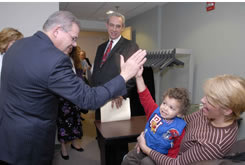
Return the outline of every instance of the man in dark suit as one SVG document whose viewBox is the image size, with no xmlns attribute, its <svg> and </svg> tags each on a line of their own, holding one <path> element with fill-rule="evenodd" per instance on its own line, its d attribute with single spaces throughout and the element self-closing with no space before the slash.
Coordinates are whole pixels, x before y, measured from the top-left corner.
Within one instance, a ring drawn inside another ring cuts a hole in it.
<svg viewBox="0 0 245 165">
<path fill-rule="evenodd" d="M 106 25 L 109 37 L 109 41 L 105 42 L 98 46 L 94 63 L 94 66 L 91 81 L 91 85 L 93 86 L 97 86 L 102 84 L 108 81 L 117 76 L 120 72 L 120 55 L 123 55 L 125 60 L 127 60 L 132 54 L 138 50 L 138 46 L 135 42 L 125 39 L 122 35 L 121 37 L 121 33 L 124 29 L 125 25 L 125 18 L 122 14 L 115 12 L 113 13 L 108 15 L 108 17 Z M 126 95 L 117 97 L 112 100 L 112 104 L 117 105 L 115 106 L 119 107 L 122 105 L 123 96 L 125 98 L 129 96 L 132 88 L 135 87 L 135 80 L 131 79 L 131 80 L 127 82 L 127 91 L 128 91 Z M 106 58 L 104 62 L 103 61 L 104 56 L 110 45 L 110 44 L 112 40 L 112 44 L 111 49 Z M 99 110 L 95 112 L 95 118 L 96 120 L 100 120 L 100 112 Z"/>
<path fill-rule="evenodd" d="M 121 71 L 119 75 L 109 82 L 97 87 L 91 88 L 85 84 L 83 80 L 77 77 L 72 70 L 72 64 L 65 52 L 72 47 L 77 46 L 77 40 L 80 29 L 78 20 L 70 12 L 62 11 L 58 11 L 51 15 L 45 23 L 43 27 L 43 32 L 39 31 L 32 36 L 18 41 L 9 49 L 3 59 L 0 98 L 0 163 L 4 162 L 16 165 L 47 165 L 51 164 L 54 151 L 55 134 L 56 130 L 57 106 L 59 95 L 84 109 L 96 109 L 102 105 L 111 98 L 126 94 L 126 87 L 125 83 L 134 76 L 146 60 L 145 58 L 146 52 L 139 49 L 125 64 L 122 56 L 121 59 Z"/>
<path fill-rule="evenodd" d="M 108 15 L 106 26 L 109 37 L 109 41 L 105 42 L 98 46 L 94 63 L 94 66 L 91 79 L 91 85 L 96 86 L 100 85 L 112 79 L 117 76 L 120 72 L 120 55 L 123 55 L 125 60 L 126 60 L 135 52 L 139 49 L 137 44 L 134 42 L 127 39 L 120 35 L 124 29 L 125 25 L 125 17 L 121 14 L 117 12 L 112 12 L 114 13 Z M 112 106 L 121 107 L 123 98 L 130 97 L 131 116 L 144 115 L 144 110 L 139 101 L 136 86 L 135 79 L 131 79 L 126 83 L 127 90 L 127 94 L 119 96 L 113 99 L 112 100 Z M 111 146 L 113 151 L 117 150 L 117 152 L 110 153 L 112 158 L 113 156 L 116 160 L 113 162 L 118 165 L 122 159 L 123 155 L 128 152 L 128 143 L 123 143 L 121 144 L 117 144 L 117 146 Z M 95 111 L 95 120 L 101 120 L 100 114 L 100 110 Z M 100 147 L 100 135 L 98 131 L 97 132 L 98 143 Z M 141 106 L 141 108 L 137 107 Z"/>
</svg>

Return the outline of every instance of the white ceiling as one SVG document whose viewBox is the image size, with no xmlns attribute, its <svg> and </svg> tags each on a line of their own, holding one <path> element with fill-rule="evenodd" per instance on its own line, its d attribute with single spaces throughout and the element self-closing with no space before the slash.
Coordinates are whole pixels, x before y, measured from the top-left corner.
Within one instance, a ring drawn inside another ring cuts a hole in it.
<svg viewBox="0 0 245 165">
<path fill-rule="evenodd" d="M 71 11 L 77 18 L 81 20 L 98 21 L 105 21 L 106 19 L 106 12 L 109 10 L 117 11 L 124 15 L 126 18 L 126 20 L 143 13 L 159 5 L 163 5 L 167 3 L 165 2 L 60 2 L 59 4 L 60 10 L 64 10 Z"/>
</svg>

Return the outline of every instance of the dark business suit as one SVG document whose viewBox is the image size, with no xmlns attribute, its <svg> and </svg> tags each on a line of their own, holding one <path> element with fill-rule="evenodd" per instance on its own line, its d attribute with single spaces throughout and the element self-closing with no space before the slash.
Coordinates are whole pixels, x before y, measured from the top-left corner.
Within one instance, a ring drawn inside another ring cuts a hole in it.
<svg viewBox="0 0 245 165">
<path fill-rule="evenodd" d="M 102 66 L 101 65 L 102 59 L 109 40 L 106 42 L 98 46 L 96 55 L 94 63 L 94 67 L 92 75 L 91 82 L 92 86 L 97 86 L 104 83 L 105 82 L 110 80 L 120 74 L 120 55 L 123 55 L 125 61 L 134 53 L 138 50 L 138 45 L 134 42 L 121 37 L 120 39 L 113 48 L 109 54 L 108 58 L 106 60 Z M 112 162 L 108 162 L 108 164 L 116 164 L 114 165 L 121 164 L 121 162 L 123 157 L 128 151 L 128 144 L 126 143 L 121 143 L 116 145 L 112 145 L 109 147 L 107 147 L 108 152 L 110 152 L 110 155 Z M 135 79 L 134 78 L 129 81 L 128 81 L 126 85 L 127 89 L 127 94 L 122 96 L 125 98 L 130 96 L 132 91 L 135 90 L 137 94 Z M 100 110 L 95 111 L 95 118 L 96 120 L 100 120 Z M 100 138 L 103 138 L 97 130 L 97 135 L 99 147 L 100 147 Z M 133 109 L 131 105 L 131 114 L 134 114 L 135 110 L 136 112 L 140 109 Z M 144 111 L 142 107 L 142 111 L 144 115 Z M 138 104 L 140 104 L 139 101 Z"/>
<path fill-rule="evenodd" d="M 124 95 L 126 92 L 125 80 L 120 76 L 117 77 L 103 86 L 94 88 L 91 88 L 84 83 L 84 81 L 76 76 L 72 70 L 72 65 L 68 56 L 56 48 L 46 34 L 42 32 L 38 32 L 32 36 L 18 41 L 5 54 L 3 62 L 0 97 L 0 159 L 14 165 L 47 165 L 51 163 L 54 150 L 58 97 L 59 95 L 84 109 L 95 109 L 101 106 L 109 99 L 118 95 Z"/>
<path fill-rule="evenodd" d="M 97 86 L 102 84 L 110 80 L 119 74 L 120 74 L 120 55 L 123 55 L 125 61 L 134 53 L 138 50 L 138 45 L 134 42 L 121 37 L 120 39 L 110 52 L 108 57 L 105 62 L 102 66 L 100 66 L 101 64 L 102 58 L 104 54 L 108 41 L 103 43 L 102 44 L 98 46 L 94 63 L 94 66 L 91 81 L 91 85 L 93 86 Z M 123 97 L 127 97 L 130 96 L 132 89 L 136 87 L 135 80 L 136 79 L 132 79 L 126 83 L 126 85 L 128 93 Z M 100 121 L 100 111 L 96 111 L 95 114 L 95 118 Z"/>
</svg>

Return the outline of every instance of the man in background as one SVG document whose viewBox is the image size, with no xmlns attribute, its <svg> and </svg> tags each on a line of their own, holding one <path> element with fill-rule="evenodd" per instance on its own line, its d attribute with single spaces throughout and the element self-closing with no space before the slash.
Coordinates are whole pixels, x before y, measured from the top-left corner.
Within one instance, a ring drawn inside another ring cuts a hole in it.
<svg viewBox="0 0 245 165">
<path fill-rule="evenodd" d="M 107 19 L 106 26 L 109 36 L 109 40 L 105 42 L 98 46 L 95 59 L 94 64 L 91 80 L 91 85 L 96 86 L 100 85 L 112 79 L 117 76 L 120 72 L 120 55 L 124 56 L 125 61 L 135 52 L 139 49 L 137 44 L 134 42 L 125 38 L 121 35 L 125 27 L 125 17 L 121 14 L 117 12 L 112 12 L 114 13 L 109 14 Z M 131 116 L 145 115 L 144 110 L 139 101 L 136 87 L 135 78 L 129 80 L 126 85 L 127 89 L 127 94 L 123 95 L 117 97 L 112 100 L 112 106 L 116 106 L 117 108 L 121 107 L 123 99 L 130 98 Z M 123 143 L 116 146 L 110 146 L 115 148 L 112 151 L 118 150 L 116 151 L 118 152 L 110 153 L 111 157 L 120 157 L 120 158 L 128 152 L 128 143 Z M 95 119 L 100 121 L 101 117 L 100 114 L 100 110 L 95 111 Z M 100 148 L 100 141 L 101 140 L 97 139 L 99 146 Z M 99 133 L 97 130 L 97 138 L 98 138 Z M 119 153 L 118 155 L 114 155 L 115 153 Z M 139 105 L 142 108 L 138 108 Z M 116 160 L 119 161 L 121 160 Z M 119 162 L 115 163 L 116 164 Z"/>
<path fill-rule="evenodd" d="M 97 86 L 102 84 L 108 81 L 117 76 L 120 72 L 120 55 L 123 55 L 125 60 L 127 60 L 132 54 L 138 50 L 138 45 L 134 42 L 126 39 L 120 34 L 123 32 L 125 25 L 125 17 L 121 14 L 116 12 L 112 12 L 114 13 L 109 14 L 107 20 L 106 27 L 108 32 L 109 38 L 109 40 L 105 42 L 98 46 L 94 63 L 93 71 L 91 81 L 91 85 L 93 86 Z M 127 88 L 127 94 L 123 96 L 119 96 L 111 101 L 114 106 L 119 107 L 122 105 L 122 100 L 130 95 L 130 91 L 135 85 L 135 80 L 131 79 L 133 80 L 128 81 L 126 86 Z M 100 115 L 100 111 L 96 111 L 95 113 L 95 117 L 96 121 L 101 119 Z"/>
</svg>

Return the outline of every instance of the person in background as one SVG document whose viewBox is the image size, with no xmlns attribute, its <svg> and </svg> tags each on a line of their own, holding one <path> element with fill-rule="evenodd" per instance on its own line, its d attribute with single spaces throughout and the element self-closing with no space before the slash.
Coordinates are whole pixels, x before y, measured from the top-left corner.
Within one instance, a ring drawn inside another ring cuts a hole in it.
<svg viewBox="0 0 245 165">
<path fill-rule="evenodd" d="M 142 76 L 143 66 L 136 76 L 136 82 L 139 95 L 142 106 L 143 105 L 147 118 L 147 122 L 144 133 L 145 133 L 146 143 L 149 147 L 161 153 L 169 156 L 174 158 L 178 156 L 179 148 L 174 147 L 174 140 L 181 137 L 180 136 L 182 133 L 184 137 L 184 130 L 186 123 L 182 118 L 187 112 L 189 108 L 190 104 L 189 96 L 187 90 L 183 88 L 170 88 L 164 93 L 163 97 L 163 101 L 160 107 L 155 103 L 148 89 L 145 84 Z M 143 163 L 148 163 L 148 161 L 152 161 L 148 156 L 141 152 L 138 146 L 136 145 L 135 149 L 129 152 L 124 159 L 122 165 L 139 165 Z"/>
<path fill-rule="evenodd" d="M 81 63 L 83 70 L 83 76 L 85 80 L 87 83 L 88 84 L 90 84 L 89 81 L 91 77 L 91 64 L 87 62 L 90 60 L 86 60 L 86 52 L 83 50 L 80 51 L 80 57 L 79 55 Z"/>
<path fill-rule="evenodd" d="M 1 86 L 1 73 L 2 63 L 3 57 L 7 50 L 11 47 L 14 42 L 22 38 L 23 38 L 23 34 L 16 29 L 8 27 L 9 28 L 4 28 L 0 33 L 0 88 Z"/>
<path fill-rule="evenodd" d="M 80 31 L 79 20 L 71 13 L 67 11 L 58 11 L 49 16 L 43 26 L 43 31 L 36 32 L 33 36 L 22 39 L 11 46 L 11 48 L 6 52 L 2 69 L 2 81 L 0 93 L 0 160 L 7 163 L 17 165 L 51 165 L 54 153 L 57 114 L 59 98 L 63 97 L 79 107 L 85 109 L 96 109 L 100 107 L 112 98 L 126 94 L 126 82 L 130 79 L 135 76 L 140 67 L 145 63 L 146 50 L 137 50 L 125 63 L 122 55 L 120 60 L 121 66 L 121 70 L 120 74 L 110 81 L 97 87 L 91 88 L 80 78 L 73 72 L 71 60 L 66 54 L 71 47 L 76 47 L 77 43 L 78 35 Z"/>
<path fill-rule="evenodd" d="M 124 30 L 125 24 L 125 17 L 121 14 L 116 12 L 112 12 L 114 13 L 109 14 L 107 19 L 106 26 L 108 32 L 109 38 L 109 40 L 105 42 L 98 46 L 94 63 L 93 71 L 91 81 L 91 85 L 93 86 L 97 86 L 102 84 L 110 80 L 116 76 L 120 73 L 120 55 L 123 55 L 125 59 L 128 59 L 134 52 L 138 50 L 138 46 L 135 42 L 128 40 L 121 36 L 122 31 Z M 112 104 L 117 106 L 115 107 L 120 107 L 122 104 L 123 97 L 126 98 L 130 94 L 130 90 L 135 86 L 135 80 L 130 80 L 127 84 L 127 89 L 128 93 L 124 96 L 120 96 L 112 100 Z M 100 111 L 96 111 L 95 114 L 95 118 L 96 120 L 100 120 Z"/>
<path fill-rule="evenodd" d="M 114 13 L 109 14 L 107 18 L 106 26 L 109 36 L 109 40 L 105 42 L 98 46 L 94 62 L 92 75 L 91 80 L 91 86 L 98 86 L 112 79 L 117 76 L 120 72 L 120 55 L 124 56 L 126 61 L 132 54 L 138 50 L 138 46 L 135 42 L 128 40 L 121 35 L 125 27 L 125 17 L 121 14 L 117 12 L 112 12 Z M 123 99 L 129 97 L 132 89 L 136 87 L 135 80 L 136 79 L 132 79 L 126 83 L 127 90 L 127 94 L 116 97 L 111 100 L 112 104 L 112 107 L 115 106 L 118 108 L 121 107 Z M 128 143 L 123 143 L 118 146 L 110 146 L 116 148 L 113 150 L 119 150 L 113 154 L 120 153 L 121 156 L 111 155 L 113 157 L 121 157 L 128 152 Z M 95 113 L 95 120 L 101 120 L 100 112 L 99 108 Z M 99 147 L 100 149 L 100 141 L 98 138 L 98 130 L 97 133 L 97 138 Z M 131 113 L 133 110 L 131 108 Z"/>
<path fill-rule="evenodd" d="M 62 159 L 68 160 L 69 156 L 66 148 L 66 144 L 70 142 L 71 142 L 71 148 L 75 150 L 81 152 L 85 150 L 80 146 L 79 141 L 77 140 L 82 138 L 83 134 L 82 126 L 80 118 L 80 111 L 83 111 L 78 106 L 63 98 L 60 98 L 60 102 L 58 106 L 58 111 L 57 128 L 58 140 L 61 144 L 61 151 L 60 151 Z M 80 54 L 80 48 L 77 46 L 68 50 L 67 54 L 68 54 L 73 65 L 72 69 L 75 74 L 82 79 L 83 79 L 83 71 L 80 60 L 79 56 Z"/>
<path fill-rule="evenodd" d="M 91 64 L 87 62 L 86 57 L 86 53 L 83 49 L 82 51 L 81 49 L 78 45 L 77 49 L 79 49 L 79 57 L 80 63 L 82 67 L 82 70 L 79 70 L 83 73 L 81 74 L 83 78 L 83 79 L 87 85 L 90 85 L 91 73 L 91 66 L 90 66 Z M 82 114 L 84 114 L 88 113 L 88 110 L 83 109 L 82 111 L 81 109 L 80 118 L 83 121 L 86 119 L 82 117 Z"/>
<path fill-rule="evenodd" d="M 86 52 L 83 50 L 85 53 L 85 59 L 91 69 L 92 65 L 92 63 L 91 65 L 89 58 L 86 57 Z"/>
<path fill-rule="evenodd" d="M 201 99 L 202 105 L 201 109 L 198 111 L 188 115 L 184 118 L 187 123 L 185 135 L 181 143 L 179 155 L 175 158 L 169 157 L 147 146 L 144 133 L 141 133 L 138 139 L 139 148 L 155 162 L 148 163 L 148 165 L 154 164 L 161 165 L 177 165 L 175 164 L 187 165 L 204 160 L 220 159 L 230 150 L 237 138 L 238 130 L 238 125 L 237 121 L 245 110 L 245 79 L 241 77 L 232 75 L 219 75 L 206 81 L 203 88 L 205 96 Z"/>
</svg>

